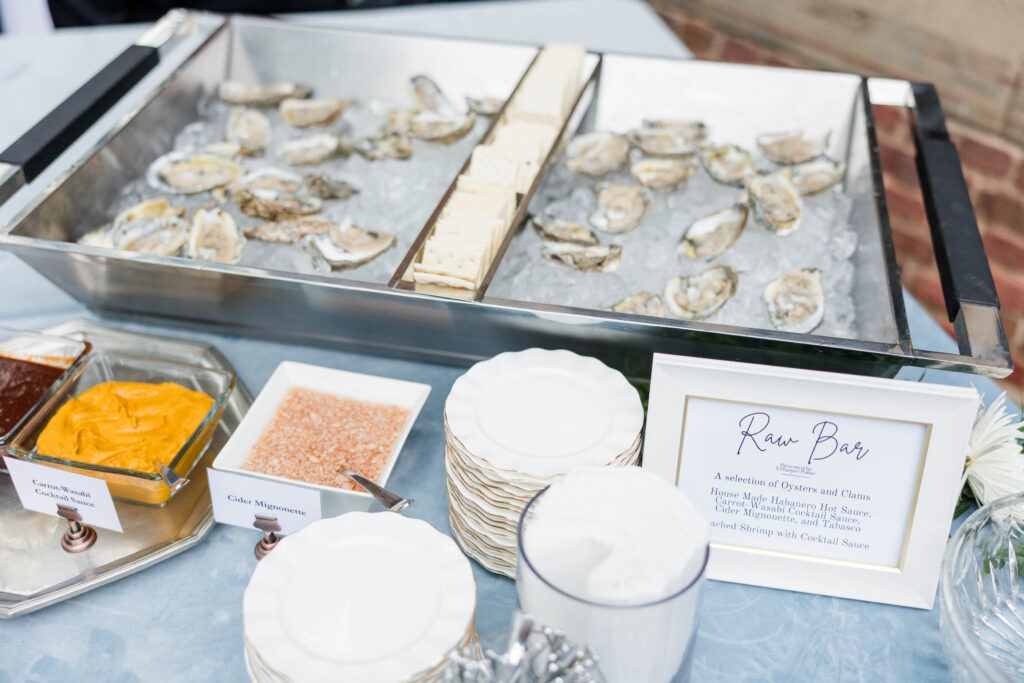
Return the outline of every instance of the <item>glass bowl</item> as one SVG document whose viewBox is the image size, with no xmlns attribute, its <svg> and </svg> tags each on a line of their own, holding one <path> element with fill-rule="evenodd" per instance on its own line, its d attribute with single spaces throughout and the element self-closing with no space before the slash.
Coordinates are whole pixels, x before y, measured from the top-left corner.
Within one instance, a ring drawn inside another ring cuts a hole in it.
<svg viewBox="0 0 1024 683">
<path fill-rule="evenodd" d="M 30 390 L 27 395 L 17 397 L 25 400 L 11 401 L 10 397 L 13 392 L 0 397 L 0 447 L 7 443 L 24 425 L 30 417 L 48 401 L 70 374 L 70 370 L 89 348 L 87 343 L 64 338 L 0 327 L 0 357 L 54 367 L 63 371 L 46 388 L 42 388 L 38 393 Z M 0 394 L 11 390 L 0 371 Z M 4 471 L 0 458 L 0 471 Z"/>
<path fill-rule="evenodd" d="M 1024 680 L 1024 493 L 1003 497 L 981 508 L 968 517 L 949 542 L 944 554 L 940 584 L 940 620 L 943 645 L 955 681 L 995 682 Z"/>
<path fill-rule="evenodd" d="M 45 406 L 34 414 L 10 442 L 8 450 L 11 455 L 105 480 L 114 499 L 158 507 L 166 505 L 178 488 L 171 485 L 158 473 L 72 461 L 37 451 L 37 439 L 60 407 L 71 398 L 76 397 L 93 387 L 106 382 L 176 383 L 186 388 L 207 394 L 215 401 L 198 426 L 186 440 L 167 466 L 180 477 L 187 477 L 206 450 L 216 430 L 227 399 L 235 386 L 235 374 L 222 370 L 145 357 L 94 350 L 70 371 L 68 379 Z"/>
<path fill-rule="evenodd" d="M 598 602 L 572 594 L 541 573 L 527 551 L 529 530 L 537 502 L 547 492 L 546 487 L 532 498 L 522 512 L 518 526 L 516 584 L 521 609 L 544 625 L 562 631 L 579 646 L 590 645 L 598 659 L 598 664 L 608 683 L 639 681 L 658 683 L 688 679 L 697 627 L 697 613 L 701 586 L 709 557 L 709 546 L 705 547 L 697 574 L 678 591 L 661 599 L 640 604 L 615 604 Z"/>
</svg>

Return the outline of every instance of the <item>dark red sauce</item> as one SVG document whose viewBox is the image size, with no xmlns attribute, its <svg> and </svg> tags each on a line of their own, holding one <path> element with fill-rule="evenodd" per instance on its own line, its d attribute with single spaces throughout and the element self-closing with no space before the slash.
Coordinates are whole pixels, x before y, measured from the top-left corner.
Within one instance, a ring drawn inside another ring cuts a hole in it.
<svg viewBox="0 0 1024 683">
<path fill-rule="evenodd" d="M 40 398 L 64 372 L 63 368 L 0 356 L 0 437 L 4 436 L 33 408 Z"/>
</svg>

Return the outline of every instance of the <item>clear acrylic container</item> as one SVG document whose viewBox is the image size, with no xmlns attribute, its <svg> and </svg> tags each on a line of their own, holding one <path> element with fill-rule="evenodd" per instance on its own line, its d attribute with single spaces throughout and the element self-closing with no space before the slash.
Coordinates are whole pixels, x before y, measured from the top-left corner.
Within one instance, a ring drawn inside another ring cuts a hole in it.
<svg viewBox="0 0 1024 683">
<path fill-rule="evenodd" d="M 85 342 L 19 330 L 0 327 L 0 357 L 30 362 L 53 367 L 64 371 L 54 381 L 33 400 L 30 407 L 19 415 L 14 416 L 13 424 L 9 428 L 0 423 L 0 453 L 4 452 L 2 447 L 17 433 L 30 417 L 48 401 L 67 378 L 72 368 L 90 347 Z M 6 390 L 4 383 L 0 382 L 0 391 Z M 4 471 L 2 458 L 0 459 L 0 472 Z"/>
<path fill-rule="evenodd" d="M 520 518 L 518 533 L 517 591 L 522 611 L 533 616 L 542 624 L 562 631 L 578 645 L 589 645 L 597 656 L 602 673 L 610 683 L 660 683 L 687 680 L 692 664 L 692 649 L 697 626 L 696 619 L 700 588 L 707 564 L 709 548 L 705 547 L 704 557 L 697 574 L 680 590 L 659 600 L 635 605 L 611 604 L 596 602 L 574 595 L 556 585 L 540 573 L 527 552 L 529 529 L 536 503 L 546 493 L 545 488 L 526 505 Z"/>
<path fill-rule="evenodd" d="M 114 499 L 160 507 L 166 504 L 178 489 L 172 486 L 157 472 L 126 469 L 73 461 L 38 452 L 37 439 L 57 411 L 69 398 L 76 397 L 93 387 L 106 382 L 137 382 L 154 383 L 171 382 L 208 395 L 213 399 L 213 404 L 198 426 L 184 442 L 168 466 L 178 476 L 186 478 L 207 448 L 216 430 L 227 399 L 235 386 L 236 376 L 228 371 L 145 357 L 94 350 L 86 356 L 72 370 L 67 380 L 45 406 L 34 414 L 12 439 L 8 448 L 11 455 L 105 480 Z"/>
<path fill-rule="evenodd" d="M 943 559 L 940 587 L 940 620 L 943 645 L 954 681 L 974 683 L 1024 681 L 1024 492 L 1000 498 L 970 515 L 949 541 Z"/>
</svg>

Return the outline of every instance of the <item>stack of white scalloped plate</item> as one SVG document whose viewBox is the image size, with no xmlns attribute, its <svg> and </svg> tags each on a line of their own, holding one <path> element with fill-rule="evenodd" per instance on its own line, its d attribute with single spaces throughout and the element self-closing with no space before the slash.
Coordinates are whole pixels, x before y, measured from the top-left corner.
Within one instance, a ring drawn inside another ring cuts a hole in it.
<svg viewBox="0 0 1024 683">
<path fill-rule="evenodd" d="M 530 349 L 520 352 L 503 353 L 476 365 L 456 381 L 445 405 L 446 461 L 450 529 L 464 551 L 488 570 L 514 577 L 516 560 L 516 531 L 519 515 L 528 501 L 556 477 L 578 466 L 637 464 L 639 458 L 644 414 L 639 395 L 622 374 L 596 360 L 563 350 Z"/>
<path fill-rule="evenodd" d="M 253 682 L 349 680 L 372 683 L 439 681 L 449 652 L 472 642 L 476 588 L 469 562 L 451 539 L 425 522 L 389 512 L 372 513 L 356 512 L 318 521 L 282 541 L 257 567 L 244 594 L 243 613 L 246 664 Z"/>
</svg>

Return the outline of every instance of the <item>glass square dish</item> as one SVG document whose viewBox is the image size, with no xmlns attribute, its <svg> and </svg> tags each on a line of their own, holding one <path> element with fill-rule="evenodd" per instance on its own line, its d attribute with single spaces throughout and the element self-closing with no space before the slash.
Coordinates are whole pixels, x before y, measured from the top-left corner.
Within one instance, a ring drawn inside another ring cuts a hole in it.
<svg viewBox="0 0 1024 683">
<path fill-rule="evenodd" d="M 0 450 L 15 435 L 31 416 L 51 398 L 71 373 L 71 369 L 89 348 L 88 343 L 64 338 L 0 327 Z M 16 363 L 6 363 L 5 360 L 28 362 L 38 366 L 47 366 L 32 376 L 23 374 L 27 368 Z M 51 377 L 46 376 L 46 368 L 52 368 Z M 0 459 L 0 473 L 5 470 Z"/>
<path fill-rule="evenodd" d="M 180 477 L 187 477 L 207 448 L 216 430 L 227 399 L 235 386 L 236 376 L 231 372 L 152 358 L 94 350 L 70 371 L 68 379 L 45 406 L 34 414 L 8 444 L 8 450 L 11 455 L 105 480 L 114 499 L 158 507 L 164 506 L 177 490 L 158 473 L 139 469 L 127 469 L 74 461 L 39 452 L 37 446 L 39 436 L 59 409 L 71 398 L 77 398 L 86 391 L 105 382 L 175 383 L 186 388 L 204 393 L 213 399 L 213 403 L 198 426 L 188 437 L 167 466 Z"/>
</svg>

